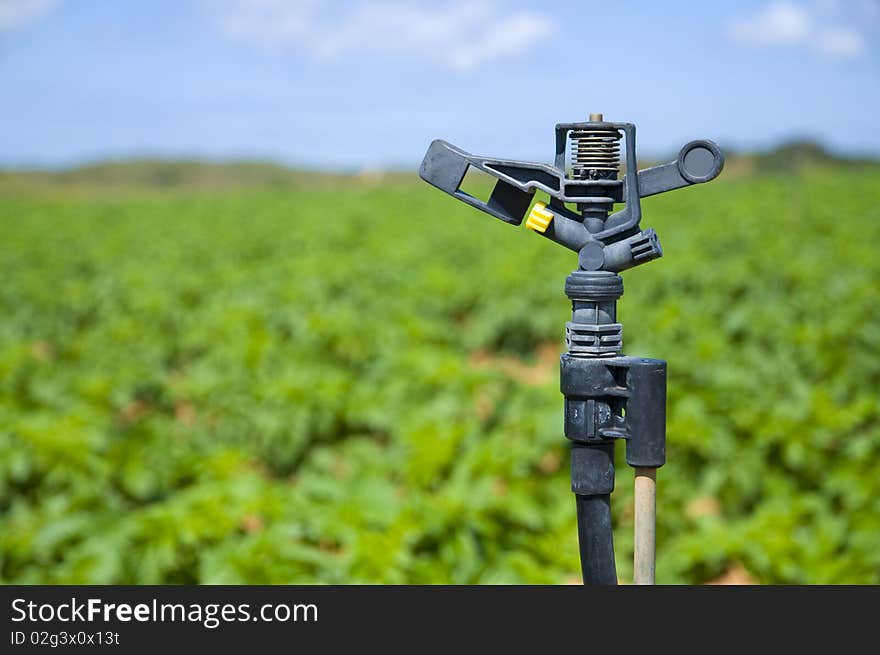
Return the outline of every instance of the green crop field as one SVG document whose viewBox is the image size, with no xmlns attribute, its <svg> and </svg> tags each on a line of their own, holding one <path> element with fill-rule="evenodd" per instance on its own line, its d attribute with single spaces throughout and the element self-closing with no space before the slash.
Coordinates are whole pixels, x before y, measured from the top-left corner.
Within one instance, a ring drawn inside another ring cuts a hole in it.
<svg viewBox="0 0 880 655">
<path fill-rule="evenodd" d="M 579 580 L 574 509 L 557 376 L 568 306 L 562 286 L 577 257 L 534 234 L 493 220 L 408 177 L 301 178 L 276 171 L 230 187 L 204 176 L 186 185 L 186 166 L 132 183 L 92 184 L 87 176 L 0 176 L 0 581 L 6 583 L 561 583 Z M 658 582 L 880 583 L 880 167 L 821 164 L 781 170 L 732 166 L 714 183 L 645 200 L 643 226 L 657 228 L 665 257 L 624 275 L 626 292 L 620 306 L 626 352 L 669 360 L 668 463 L 658 474 Z M 618 447 L 618 485 L 613 498 L 618 567 L 623 582 L 632 577 L 632 476 Z"/>
</svg>

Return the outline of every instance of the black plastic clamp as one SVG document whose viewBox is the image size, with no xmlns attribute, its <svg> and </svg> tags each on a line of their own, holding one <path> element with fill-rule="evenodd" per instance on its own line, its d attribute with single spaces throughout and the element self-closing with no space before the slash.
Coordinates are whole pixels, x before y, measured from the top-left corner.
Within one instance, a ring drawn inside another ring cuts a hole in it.
<svg viewBox="0 0 880 655">
<path fill-rule="evenodd" d="M 583 358 L 566 353 L 561 356 L 561 390 L 565 397 L 564 433 L 574 444 L 572 462 L 572 490 L 579 494 L 610 493 L 602 472 L 608 470 L 607 461 L 613 448 L 594 449 L 585 447 L 613 445 L 613 439 L 624 439 L 626 443 L 626 461 L 632 467 L 661 467 L 665 462 L 666 364 L 663 360 L 622 356 L 607 358 Z M 610 485 L 613 489 L 613 459 Z"/>
</svg>

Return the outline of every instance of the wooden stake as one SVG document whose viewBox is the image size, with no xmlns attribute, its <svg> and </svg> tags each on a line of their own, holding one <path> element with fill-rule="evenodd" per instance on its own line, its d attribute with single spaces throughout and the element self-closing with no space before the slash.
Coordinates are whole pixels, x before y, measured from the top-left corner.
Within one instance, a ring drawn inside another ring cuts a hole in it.
<svg viewBox="0 0 880 655">
<path fill-rule="evenodd" d="M 637 585 L 652 585 L 655 581 L 655 538 L 656 516 L 656 468 L 639 467 L 635 469 L 634 508 L 634 574 L 633 583 Z"/>
</svg>

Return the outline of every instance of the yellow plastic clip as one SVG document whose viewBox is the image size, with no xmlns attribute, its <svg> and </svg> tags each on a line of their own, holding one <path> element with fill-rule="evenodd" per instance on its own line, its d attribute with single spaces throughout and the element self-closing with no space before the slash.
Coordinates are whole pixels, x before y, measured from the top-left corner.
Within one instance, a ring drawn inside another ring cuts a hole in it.
<svg viewBox="0 0 880 655">
<path fill-rule="evenodd" d="M 553 213 L 546 209 L 546 204 L 538 201 L 533 207 L 527 219 L 526 226 L 527 228 L 540 233 L 544 233 L 549 226 L 553 218 Z"/>
</svg>

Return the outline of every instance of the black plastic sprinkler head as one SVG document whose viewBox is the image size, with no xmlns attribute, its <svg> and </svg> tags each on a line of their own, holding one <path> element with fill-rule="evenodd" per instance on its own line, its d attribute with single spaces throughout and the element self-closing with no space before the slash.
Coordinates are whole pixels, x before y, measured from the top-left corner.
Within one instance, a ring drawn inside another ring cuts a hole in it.
<svg viewBox="0 0 880 655">
<path fill-rule="evenodd" d="M 641 230 L 641 198 L 715 179 L 723 169 L 724 155 L 715 143 L 703 139 L 685 144 L 673 162 L 638 171 L 634 124 L 606 122 L 601 114 L 591 114 L 588 122 L 556 124 L 555 165 L 474 156 L 443 140 L 432 141 L 419 169 L 421 179 L 480 210 L 513 225 L 521 224 L 578 254 L 578 268 L 567 277 L 564 289 L 572 304 L 572 319 L 565 328 L 567 352 L 560 357 L 561 390 L 565 397 L 564 435 L 572 442 L 571 472 L 572 490 L 576 496 L 581 560 L 584 584 L 617 584 L 609 499 L 614 486 L 614 440 L 626 440 L 626 460 L 635 470 L 635 584 L 654 584 L 655 470 L 665 463 L 666 361 L 622 356 L 622 325 L 617 322 L 616 303 L 623 293 L 623 280 L 617 273 L 663 256 L 655 230 Z M 470 166 L 485 172 L 497 180 L 487 203 L 468 194 L 459 188 Z M 549 194 L 549 202 L 531 204 L 536 190 Z M 623 139 L 625 172 L 620 180 L 620 144 Z"/>
</svg>

